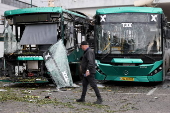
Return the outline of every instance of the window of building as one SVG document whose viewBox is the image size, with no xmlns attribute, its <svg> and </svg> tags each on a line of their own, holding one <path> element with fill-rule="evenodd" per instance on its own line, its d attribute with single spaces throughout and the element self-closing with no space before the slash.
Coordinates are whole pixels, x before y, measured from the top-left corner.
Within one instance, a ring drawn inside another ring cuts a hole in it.
<svg viewBox="0 0 170 113">
<path fill-rule="evenodd" d="M 27 8 L 31 7 L 31 4 L 27 3 L 17 0 L 1 0 L 1 3 L 12 6 L 20 8 Z M 36 7 L 38 6 L 32 5 L 32 7 Z"/>
</svg>

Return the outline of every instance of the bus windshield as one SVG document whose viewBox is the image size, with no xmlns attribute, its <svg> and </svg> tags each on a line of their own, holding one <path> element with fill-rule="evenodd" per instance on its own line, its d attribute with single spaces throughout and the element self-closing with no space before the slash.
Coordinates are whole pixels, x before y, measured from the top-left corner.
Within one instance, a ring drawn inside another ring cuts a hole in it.
<svg viewBox="0 0 170 113">
<path fill-rule="evenodd" d="M 114 14 L 98 15 L 96 19 L 96 41 L 96 48 L 95 52 L 98 54 L 162 54 L 162 50 L 161 46 L 162 42 L 161 37 L 161 24 L 160 26 L 161 17 L 159 14 L 143 13 L 116 13 Z"/>
</svg>

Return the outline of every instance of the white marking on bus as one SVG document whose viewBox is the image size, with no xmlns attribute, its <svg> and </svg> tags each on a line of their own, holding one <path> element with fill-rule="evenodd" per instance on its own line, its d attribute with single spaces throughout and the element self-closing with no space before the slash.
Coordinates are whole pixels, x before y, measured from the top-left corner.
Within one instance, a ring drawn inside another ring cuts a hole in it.
<svg viewBox="0 0 170 113">
<path fill-rule="evenodd" d="M 145 95 L 152 95 L 157 88 L 157 87 L 152 89 Z"/>
<path fill-rule="evenodd" d="M 155 21 L 156 23 L 156 19 L 157 15 L 151 15 L 152 18 L 151 21 Z"/>
<path fill-rule="evenodd" d="M 122 23 L 123 27 L 132 27 L 132 23 Z"/>
<path fill-rule="evenodd" d="M 106 20 L 105 21 L 106 15 L 102 15 L 100 16 L 101 18 L 100 22 L 103 22 L 101 21 L 105 22 Z"/>
</svg>

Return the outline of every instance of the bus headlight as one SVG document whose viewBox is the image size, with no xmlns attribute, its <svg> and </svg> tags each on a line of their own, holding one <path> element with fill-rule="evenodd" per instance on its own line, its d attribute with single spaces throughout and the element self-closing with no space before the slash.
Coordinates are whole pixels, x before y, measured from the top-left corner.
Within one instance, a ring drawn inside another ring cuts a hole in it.
<svg viewBox="0 0 170 113">
<path fill-rule="evenodd" d="M 152 76 L 161 71 L 162 71 L 162 65 L 161 65 L 158 67 L 149 74 L 148 76 Z"/>
<path fill-rule="evenodd" d="M 101 68 L 97 67 L 96 70 L 101 74 L 106 75 L 99 69 Z"/>
</svg>

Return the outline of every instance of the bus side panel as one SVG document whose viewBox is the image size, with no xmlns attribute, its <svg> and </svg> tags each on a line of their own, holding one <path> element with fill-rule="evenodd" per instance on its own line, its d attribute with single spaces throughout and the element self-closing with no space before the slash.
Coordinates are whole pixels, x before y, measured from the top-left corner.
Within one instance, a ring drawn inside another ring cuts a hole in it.
<svg viewBox="0 0 170 113">
<path fill-rule="evenodd" d="M 4 53 L 4 42 L 0 42 L 0 49 L 1 47 L 0 52 L 0 58 L 3 57 Z"/>
</svg>

